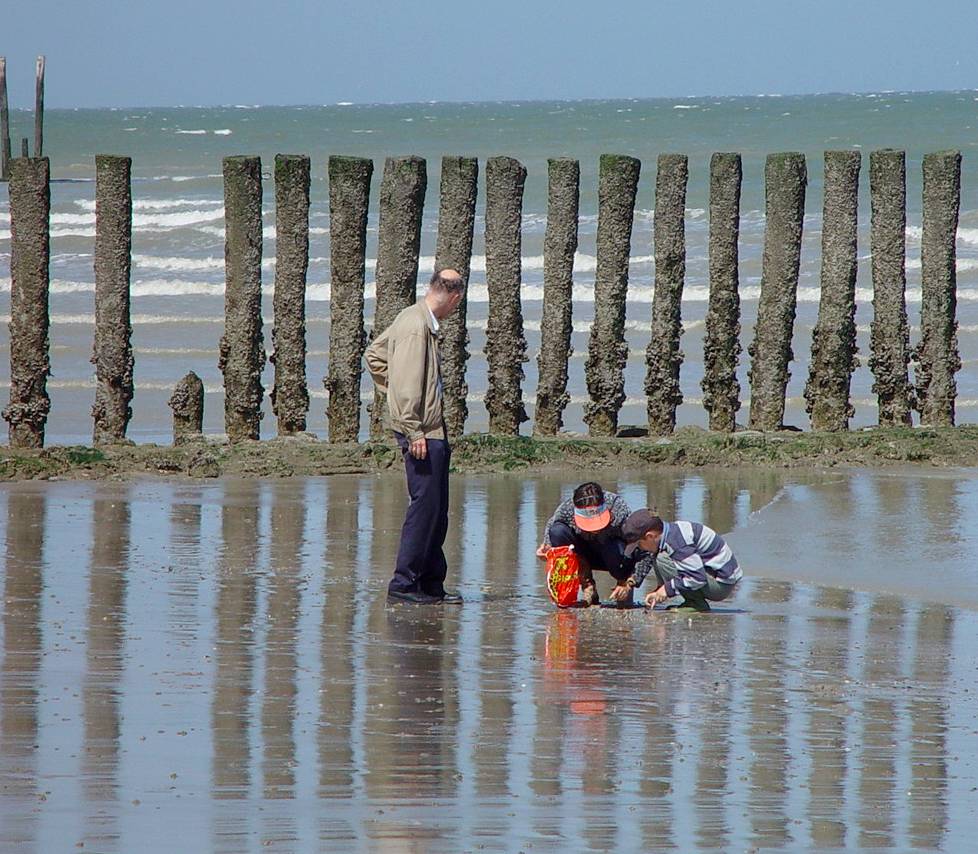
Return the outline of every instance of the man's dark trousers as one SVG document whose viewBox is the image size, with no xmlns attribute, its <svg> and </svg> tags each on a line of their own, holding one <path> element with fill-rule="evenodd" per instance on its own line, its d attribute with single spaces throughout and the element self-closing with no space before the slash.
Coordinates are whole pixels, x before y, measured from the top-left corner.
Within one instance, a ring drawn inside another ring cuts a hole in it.
<svg viewBox="0 0 978 854">
<path fill-rule="evenodd" d="M 394 574 L 388 590 L 402 592 L 421 592 L 440 597 L 445 594 L 444 583 L 447 573 L 447 564 L 443 550 L 448 524 L 449 474 L 451 450 L 447 440 L 427 439 L 427 455 L 425 459 L 418 459 L 410 455 L 408 439 L 402 434 L 394 432 L 395 437 L 401 449 L 404 460 L 410 501 L 403 525 Z"/>
</svg>

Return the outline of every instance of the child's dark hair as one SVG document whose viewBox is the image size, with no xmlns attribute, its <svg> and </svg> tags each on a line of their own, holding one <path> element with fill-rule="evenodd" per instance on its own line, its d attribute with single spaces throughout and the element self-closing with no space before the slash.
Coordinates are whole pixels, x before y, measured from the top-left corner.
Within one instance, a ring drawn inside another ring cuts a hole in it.
<svg viewBox="0 0 978 854">
<path fill-rule="evenodd" d="M 575 507 L 592 507 L 604 503 L 604 492 L 601 486 L 595 482 L 587 482 L 580 485 L 574 490 L 573 497 L 573 503 Z"/>
</svg>

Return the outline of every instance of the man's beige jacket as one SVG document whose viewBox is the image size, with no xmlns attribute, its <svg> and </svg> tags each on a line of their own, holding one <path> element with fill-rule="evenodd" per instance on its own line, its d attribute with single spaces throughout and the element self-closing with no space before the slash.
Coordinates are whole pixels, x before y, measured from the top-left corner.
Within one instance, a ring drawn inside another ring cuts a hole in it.
<svg viewBox="0 0 978 854">
<path fill-rule="evenodd" d="M 423 299 L 401 311 L 390 325 L 367 348 L 365 356 L 367 367 L 378 390 L 387 395 L 391 427 L 411 440 L 422 438 L 444 439 L 445 435 L 438 360 L 438 340 L 432 328 L 430 313 Z"/>
</svg>

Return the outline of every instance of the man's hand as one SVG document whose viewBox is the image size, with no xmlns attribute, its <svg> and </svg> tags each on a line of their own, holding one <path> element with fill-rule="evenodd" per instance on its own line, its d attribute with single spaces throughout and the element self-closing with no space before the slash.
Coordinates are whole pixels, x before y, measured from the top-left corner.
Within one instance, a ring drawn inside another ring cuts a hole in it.
<svg viewBox="0 0 978 854">
<path fill-rule="evenodd" d="M 409 451 L 410 455 L 417 459 L 422 460 L 427 457 L 427 447 L 426 438 L 423 436 L 409 442 Z"/>
<path fill-rule="evenodd" d="M 536 556 L 542 560 L 546 560 L 549 547 L 545 543 L 541 543 L 541 544 L 536 551 Z"/>
<path fill-rule="evenodd" d="M 622 583 L 616 585 L 610 593 L 610 597 L 613 601 L 620 602 L 626 600 L 634 588 L 634 586 L 627 583 Z"/>
<path fill-rule="evenodd" d="M 669 598 L 664 586 L 660 586 L 645 597 L 645 605 L 651 608 L 666 601 Z"/>
</svg>

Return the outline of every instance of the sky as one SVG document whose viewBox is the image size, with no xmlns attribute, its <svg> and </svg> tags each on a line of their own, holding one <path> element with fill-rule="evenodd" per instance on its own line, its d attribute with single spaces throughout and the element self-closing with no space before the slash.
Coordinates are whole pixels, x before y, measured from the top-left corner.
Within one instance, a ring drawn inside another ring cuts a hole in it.
<svg viewBox="0 0 978 854">
<path fill-rule="evenodd" d="M 526 100 L 962 89 L 978 87 L 978 7 L 973 0 L 720 0 L 366 0 L 307 2 L 301 0 L 10 0 L 0 17 L 0 55 L 6 55 L 9 99 L 13 108 L 33 107 L 35 57 L 47 56 L 46 103 L 48 107 L 159 106 L 237 104 L 316 104 L 381 102 Z"/>
</svg>

